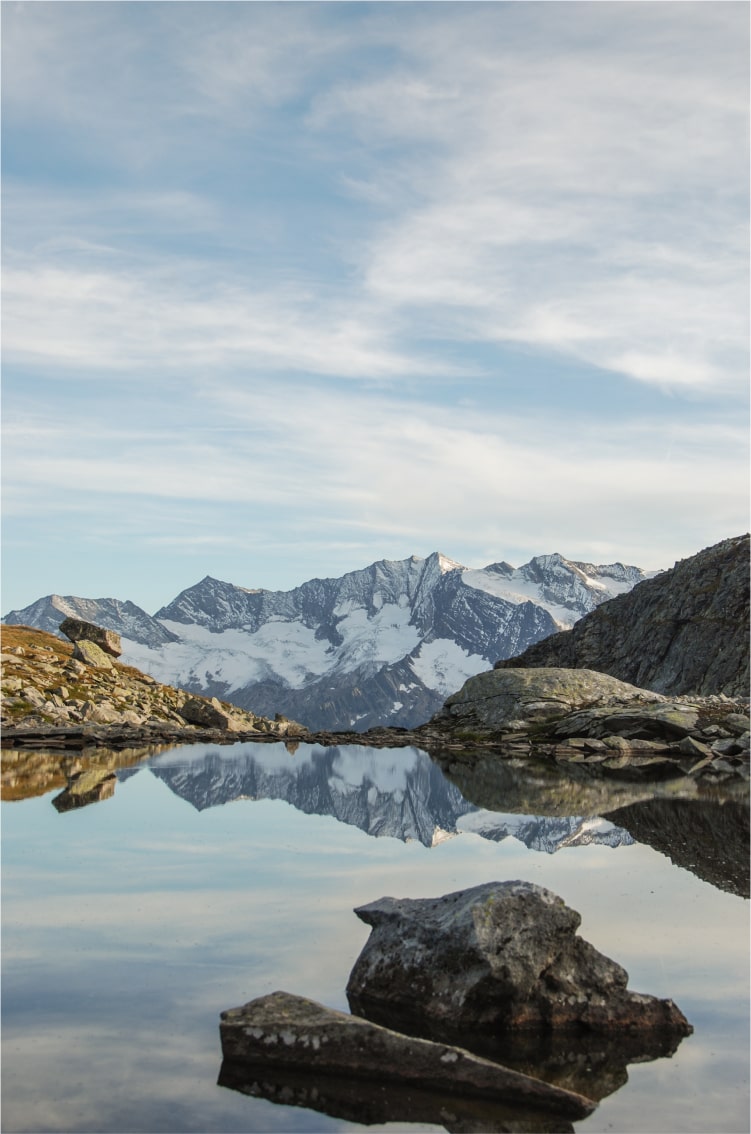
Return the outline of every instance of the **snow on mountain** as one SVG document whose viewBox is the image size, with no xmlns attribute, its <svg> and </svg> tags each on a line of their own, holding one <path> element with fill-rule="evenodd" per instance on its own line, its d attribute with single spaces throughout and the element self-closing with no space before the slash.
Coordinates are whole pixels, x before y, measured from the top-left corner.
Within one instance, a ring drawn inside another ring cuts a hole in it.
<svg viewBox="0 0 751 1134">
<path fill-rule="evenodd" d="M 530 601 L 545 608 L 556 621 L 560 630 L 570 628 L 578 619 L 602 603 L 631 589 L 650 575 L 638 568 L 618 563 L 600 566 L 565 559 L 558 553 L 533 558 L 529 563 L 517 569 L 504 562 L 492 564 L 481 570 L 466 570 L 463 575 L 463 582 L 511 603 Z"/>
<path fill-rule="evenodd" d="M 467 678 L 491 667 L 496 660 L 513 656 L 647 577 L 640 569 L 619 564 L 597 566 L 568 560 L 557 554 L 538 557 L 517 569 L 502 561 L 480 570 L 470 569 L 436 552 L 424 559 L 383 560 L 335 579 L 313 579 L 288 592 L 245 588 L 207 576 L 151 616 L 128 602 L 49 597 L 5 618 L 54 631 L 69 613 L 118 631 L 123 637 L 123 659 L 162 681 L 205 695 L 216 695 L 265 716 L 282 713 L 313 728 L 365 730 L 381 723 L 413 728 L 428 719 Z"/>
</svg>

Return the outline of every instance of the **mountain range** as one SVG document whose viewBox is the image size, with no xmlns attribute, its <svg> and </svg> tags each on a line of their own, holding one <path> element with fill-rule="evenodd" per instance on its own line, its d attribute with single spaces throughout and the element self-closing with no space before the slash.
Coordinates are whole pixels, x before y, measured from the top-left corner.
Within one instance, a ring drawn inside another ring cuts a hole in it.
<svg viewBox="0 0 751 1134">
<path fill-rule="evenodd" d="M 118 632 L 122 638 L 122 661 L 134 665 L 159 680 L 205 696 L 216 696 L 266 717 L 281 713 L 313 729 L 365 730 L 378 724 L 412 728 L 428 720 L 466 679 L 568 627 L 606 601 L 627 592 L 650 575 L 637 567 L 620 564 L 598 565 L 568 560 L 559 554 L 543 555 L 516 569 L 503 560 L 480 569 L 468 568 L 436 552 L 423 559 L 382 560 L 334 579 L 313 579 L 289 591 L 250 589 L 207 576 L 151 616 L 132 602 L 49 595 L 20 610 L 10 611 L 2 621 L 59 633 L 59 624 L 67 617 L 80 618 Z"/>
</svg>

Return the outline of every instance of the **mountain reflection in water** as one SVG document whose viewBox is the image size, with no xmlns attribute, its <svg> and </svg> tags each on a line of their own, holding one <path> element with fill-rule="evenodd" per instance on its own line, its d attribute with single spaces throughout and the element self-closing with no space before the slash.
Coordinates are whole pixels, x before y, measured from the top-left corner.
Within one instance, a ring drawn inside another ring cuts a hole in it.
<svg viewBox="0 0 751 1134">
<path fill-rule="evenodd" d="M 479 1052 L 603 1101 L 581 1127 L 595 1134 L 747 1129 L 747 910 L 738 895 L 747 891 L 747 788 L 741 782 L 710 786 L 681 774 L 659 781 L 597 776 L 591 767 L 512 761 L 485 754 L 453 752 L 439 762 L 421 751 L 275 744 L 203 745 L 167 749 L 71 752 L 7 751 L 3 760 L 3 1129 L 10 1132 L 142 1132 L 341 1132 L 369 1123 L 476 1132 L 571 1130 L 571 1124 L 425 1093 L 317 1082 L 222 1066 L 217 1031 L 219 1010 L 281 987 L 346 1011 L 345 980 L 364 942 L 364 928 L 351 910 L 386 893 L 414 897 L 436 896 L 486 881 L 525 878 L 551 889 L 582 914 L 581 936 L 629 970 L 631 988 L 674 999 L 695 1027 L 674 1053 L 670 1044 L 641 1049 L 586 1037 Z"/>
<path fill-rule="evenodd" d="M 531 849 L 552 853 L 564 847 L 600 842 L 612 847 L 632 844 L 633 837 L 607 820 L 581 815 L 555 816 L 516 814 L 513 808 L 494 813 L 467 802 L 459 788 L 450 782 L 432 759 L 420 749 L 375 749 L 362 746 L 325 747 L 299 744 L 293 752 L 282 743 L 270 745 L 239 744 L 227 751 L 200 744 L 156 756 L 149 764 L 152 773 L 199 811 L 236 800 L 282 799 L 306 814 L 327 815 L 376 837 L 387 836 L 405 841 L 416 840 L 428 848 L 466 830 L 496 842 L 512 836 Z"/>
</svg>

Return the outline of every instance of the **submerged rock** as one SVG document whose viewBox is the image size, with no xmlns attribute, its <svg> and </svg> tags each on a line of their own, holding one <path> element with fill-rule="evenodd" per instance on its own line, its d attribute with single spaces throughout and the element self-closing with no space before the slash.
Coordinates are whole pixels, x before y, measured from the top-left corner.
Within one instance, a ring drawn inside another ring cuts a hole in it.
<svg viewBox="0 0 751 1134">
<path fill-rule="evenodd" d="M 220 1032 L 224 1059 L 234 1063 L 241 1062 L 261 1068 L 283 1068 L 369 1080 L 388 1079 L 389 1083 L 408 1084 L 417 1088 L 494 1099 L 510 1104 L 549 1110 L 571 1118 L 585 1118 L 597 1106 L 592 1100 L 506 1068 L 460 1048 L 407 1036 L 366 1020 L 324 1007 L 313 1001 L 284 992 L 277 992 L 221 1013 Z"/>
<path fill-rule="evenodd" d="M 433 899 L 397 899 L 386 897 L 354 910 L 373 930 L 351 973 L 346 991 L 353 1012 L 405 1030 L 420 1030 L 427 1021 L 445 1034 L 469 1031 L 539 1033 L 561 1030 L 635 1033 L 653 1030 L 687 1036 L 693 1029 L 673 1002 L 629 991 L 627 971 L 575 934 L 582 918 L 551 891 L 526 881 L 486 884 Z"/>
</svg>

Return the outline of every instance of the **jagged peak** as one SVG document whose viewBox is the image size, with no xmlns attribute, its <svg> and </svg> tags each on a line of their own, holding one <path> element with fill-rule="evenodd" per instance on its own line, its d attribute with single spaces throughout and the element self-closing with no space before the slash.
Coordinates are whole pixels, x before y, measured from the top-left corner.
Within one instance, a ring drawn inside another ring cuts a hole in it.
<svg viewBox="0 0 751 1134">
<path fill-rule="evenodd" d="M 466 570 L 467 568 L 462 564 L 450 558 L 438 550 L 428 556 L 425 561 L 426 565 L 437 565 L 441 573 L 444 574 L 454 570 Z"/>
</svg>

